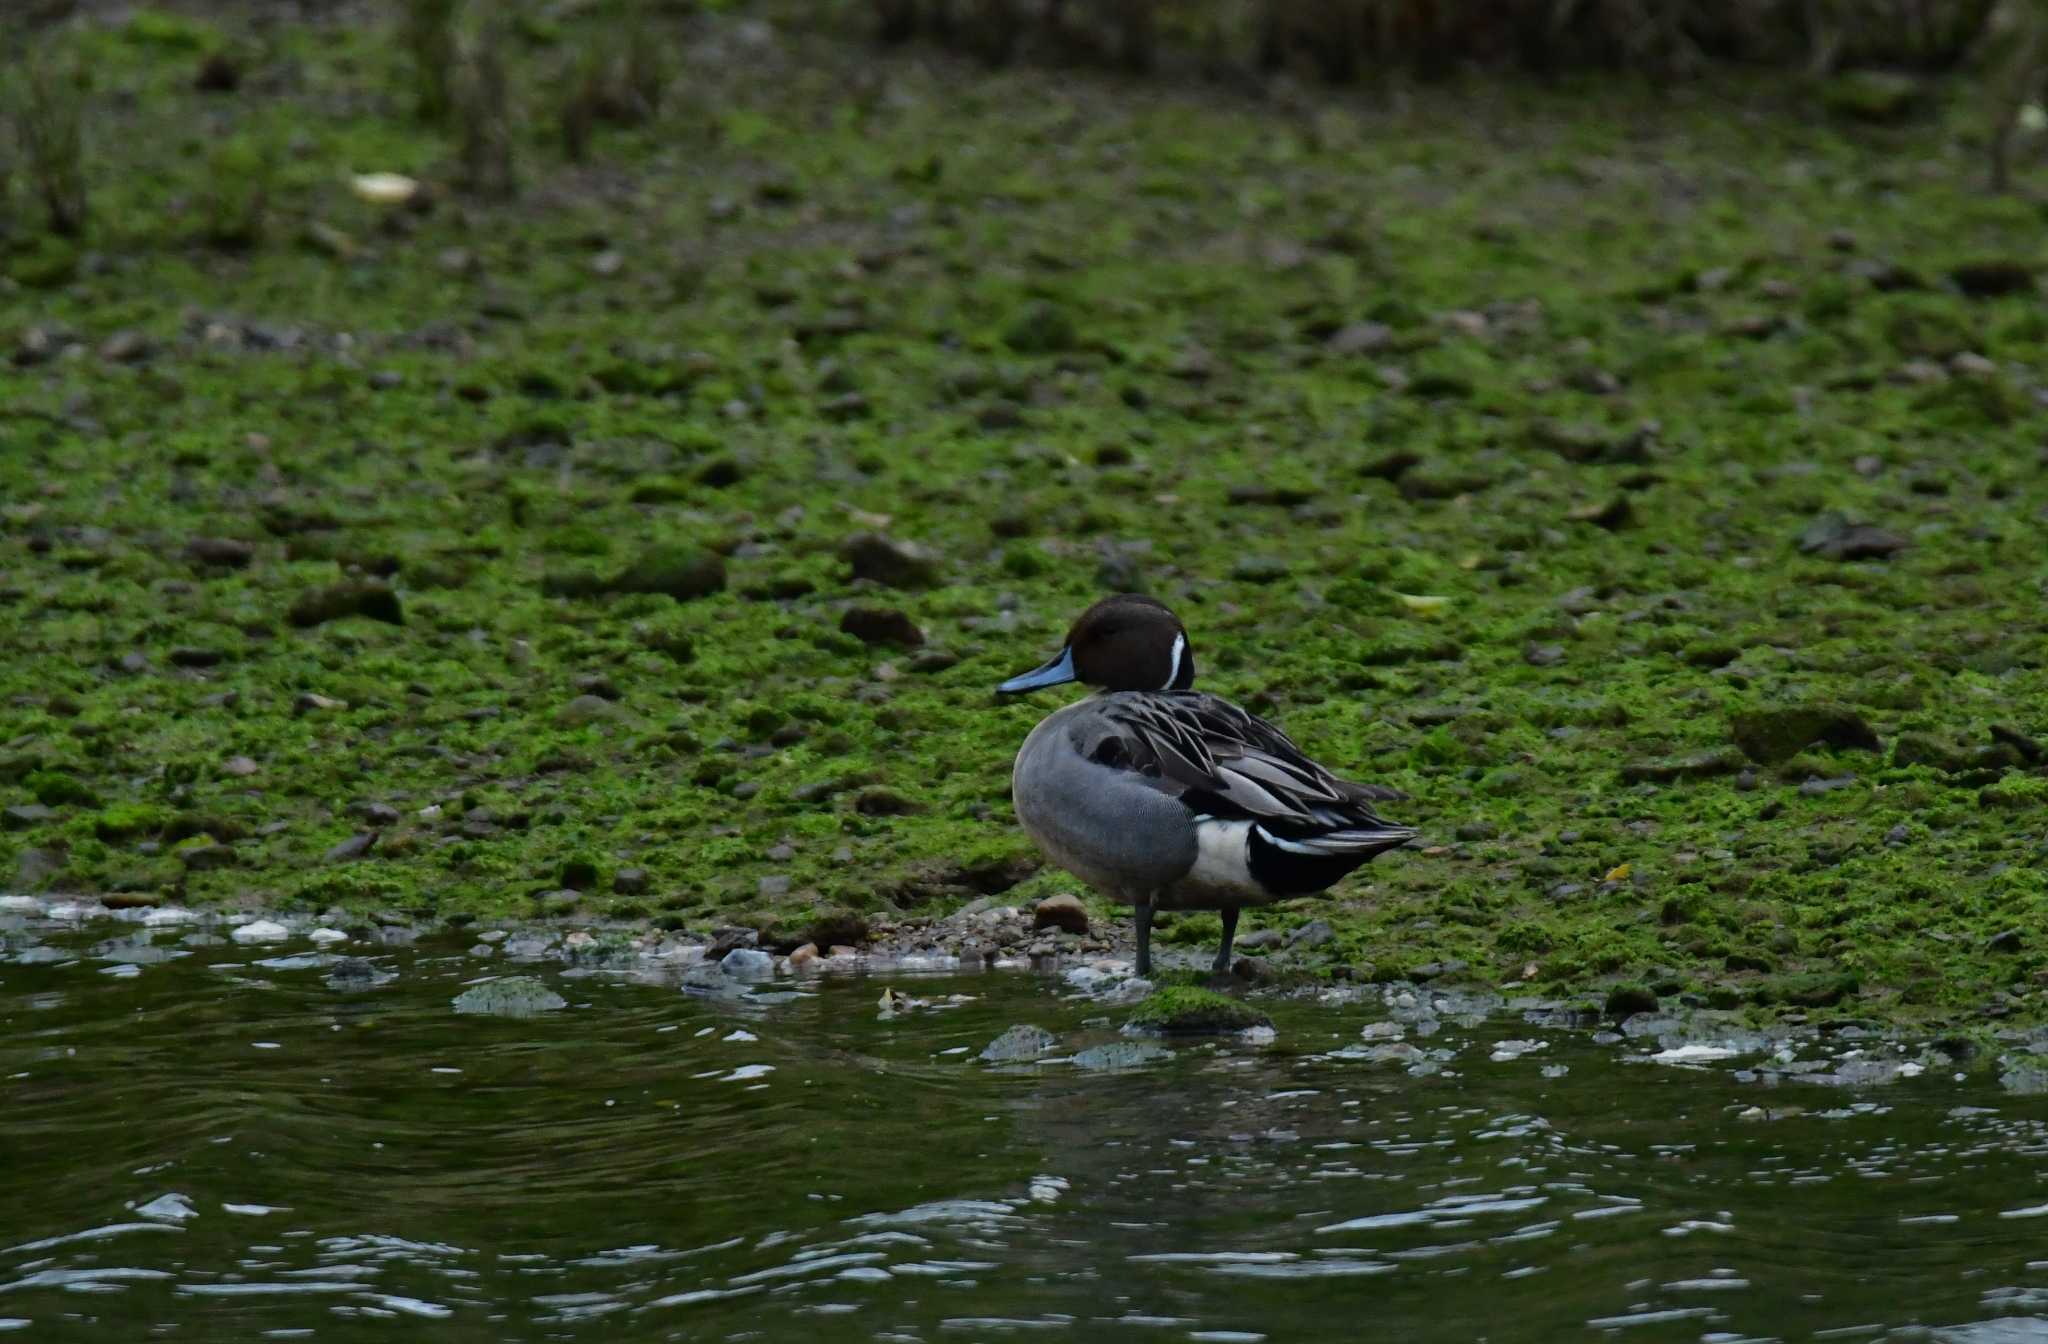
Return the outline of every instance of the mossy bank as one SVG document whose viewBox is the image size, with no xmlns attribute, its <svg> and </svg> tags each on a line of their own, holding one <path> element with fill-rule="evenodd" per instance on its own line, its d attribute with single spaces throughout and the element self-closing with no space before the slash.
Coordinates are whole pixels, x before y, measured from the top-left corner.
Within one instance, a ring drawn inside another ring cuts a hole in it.
<svg viewBox="0 0 2048 1344">
<path fill-rule="evenodd" d="M 80 240 L 39 235 L 17 188 L 0 302 L 0 761 L 6 877 L 16 888 L 302 910 L 798 926 L 829 910 L 939 914 L 982 896 L 1019 905 L 1073 885 L 1037 863 L 1008 808 L 1010 755 L 1047 703 L 997 704 L 989 688 L 1051 652 L 1071 614 L 1105 589 L 1150 590 L 1185 616 L 1209 687 L 1279 721 L 1316 759 L 1413 794 L 1388 813 L 1426 833 L 1322 899 L 1257 912 L 1246 932 L 1327 922 L 1281 955 L 1317 974 L 1450 979 L 1942 1022 L 2043 1014 L 2048 972 L 2048 678 L 2040 207 L 1981 191 L 1967 88 L 1932 86 L 1918 121 L 1834 124 L 1794 93 L 1734 85 L 1433 88 L 1386 96 L 1249 95 L 1025 70 L 994 74 L 713 13 L 656 27 L 677 65 L 660 110 L 561 156 L 543 108 L 514 108 L 519 195 L 491 205 L 458 193 L 455 137 L 415 118 L 395 35 L 372 24 L 225 26 L 145 10 L 59 35 L 86 60 L 91 227 Z M 514 90 L 542 90 L 602 25 L 528 24 L 508 38 Z M 425 184 L 402 206 L 349 187 L 373 169 Z M 1166 942 L 1214 943 L 1206 914 L 1164 928 Z"/>
</svg>

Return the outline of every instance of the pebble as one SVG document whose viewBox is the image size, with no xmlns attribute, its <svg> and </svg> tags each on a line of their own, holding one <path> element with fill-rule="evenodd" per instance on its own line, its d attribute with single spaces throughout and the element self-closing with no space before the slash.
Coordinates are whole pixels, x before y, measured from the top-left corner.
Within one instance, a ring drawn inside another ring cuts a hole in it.
<svg viewBox="0 0 2048 1344">
<path fill-rule="evenodd" d="M 290 931 L 283 925 L 270 920 L 259 919 L 234 929 L 230 936 L 238 943 L 249 944 L 282 940 L 290 936 Z"/>
<path fill-rule="evenodd" d="M 323 927 L 314 929 L 309 935 L 310 940 L 318 944 L 325 945 L 348 940 L 348 934 L 332 928 Z"/>
</svg>

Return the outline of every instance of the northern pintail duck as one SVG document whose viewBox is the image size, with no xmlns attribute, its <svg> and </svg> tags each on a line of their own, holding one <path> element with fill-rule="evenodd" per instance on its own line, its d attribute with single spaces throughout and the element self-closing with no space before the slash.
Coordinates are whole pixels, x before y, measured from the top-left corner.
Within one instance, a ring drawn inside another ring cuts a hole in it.
<svg viewBox="0 0 2048 1344">
<path fill-rule="evenodd" d="M 1169 608 L 1149 598 L 1125 593 L 1099 600 L 1075 621 L 1060 652 L 1043 666 L 1003 682 L 996 691 L 1010 695 L 1077 680 L 1101 691 L 1052 713 L 1030 732 L 1014 761 L 1013 800 L 1020 822 L 1050 860 L 1105 895 L 1136 910 L 1137 974 L 1150 975 L 1150 925 L 1155 909 L 1216 909 L 1224 931 L 1214 970 L 1227 971 L 1240 908 L 1323 891 L 1379 853 L 1400 846 L 1417 832 L 1379 817 L 1372 803 L 1406 797 L 1393 789 L 1342 780 L 1306 757 L 1280 730 L 1221 697 L 1194 691 L 1195 661 L 1185 628 Z"/>
</svg>

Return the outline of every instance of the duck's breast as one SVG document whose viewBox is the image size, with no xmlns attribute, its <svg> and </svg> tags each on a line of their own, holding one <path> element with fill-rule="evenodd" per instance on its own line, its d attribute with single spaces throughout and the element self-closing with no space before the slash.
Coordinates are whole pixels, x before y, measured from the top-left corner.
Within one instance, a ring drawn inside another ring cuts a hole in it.
<svg viewBox="0 0 2048 1344">
<path fill-rule="evenodd" d="M 1020 749 L 1013 773 L 1013 801 L 1021 824 L 1051 860 L 1107 894 L 1146 894 L 1175 884 L 1195 866 L 1200 850 L 1191 814 L 1178 798 L 1132 772 L 1101 764 L 1094 757 L 1093 739 L 1118 731 L 1116 726 L 1091 716 L 1091 701 L 1084 700 L 1054 713 L 1037 725 Z"/>
</svg>

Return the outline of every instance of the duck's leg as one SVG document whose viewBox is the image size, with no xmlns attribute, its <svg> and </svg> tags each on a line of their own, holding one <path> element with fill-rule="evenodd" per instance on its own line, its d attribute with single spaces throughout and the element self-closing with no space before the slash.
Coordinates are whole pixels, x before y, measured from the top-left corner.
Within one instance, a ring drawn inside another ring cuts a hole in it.
<svg viewBox="0 0 2048 1344">
<path fill-rule="evenodd" d="M 1226 907 L 1219 912 L 1222 926 L 1222 934 L 1221 945 L 1212 968 L 1214 973 L 1221 974 L 1230 970 L 1232 945 L 1240 913 L 1237 907 Z"/>
<path fill-rule="evenodd" d="M 1152 898 L 1148 895 L 1134 903 L 1136 926 L 1136 955 L 1135 974 L 1141 978 L 1149 978 L 1151 971 L 1150 944 L 1151 926 L 1154 908 Z"/>
</svg>

